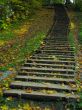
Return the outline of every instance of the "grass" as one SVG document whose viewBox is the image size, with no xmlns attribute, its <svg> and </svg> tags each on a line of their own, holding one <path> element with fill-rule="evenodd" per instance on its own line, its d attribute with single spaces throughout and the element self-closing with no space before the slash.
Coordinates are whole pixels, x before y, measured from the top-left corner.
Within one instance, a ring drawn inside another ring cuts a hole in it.
<svg viewBox="0 0 82 110">
<path fill-rule="evenodd" d="M 29 40 L 28 43 L 26 41 L 25 47 L 26 47 L 25 51 L 28 51 L 26 52 L 31 53 L 35 51 L 39 48 L 41 43 L 45 37 L 45 34 L 43 33 L 38 33 L 35 37 Z"/>
<path fill-rule="evenodd" d="M 7 41 L 15 38 L 15 34 L 14 36 L 13 32 L 7 31 L 5 32 L 0 33 L 0 40 L 2 40 Z"/>
<path fill-rule="evenodd" d="M 79 30 L 78 37 L 79 44 L 82 45 L 82 12 L 77 12 L 76 15 L 78 22 L 78 26 Z"/>
<path fill-rule="evenodd" d="M 71 33 L 70 31 L 68 39 L 71 46 L 75 47 L 74 39 L 72 31 Z"/>
<path fill-rule="evenodd" d="M 26 58 L 39 48 L 41 43 L 45 37 L 45 34 L 43 33 L 37 33 L 37 35 L 35 37 L 28 40 L 25 40 L 25 42 L 22 48 L 20 48 L 19 53 L 19 54 L 16 59 L 16 61 L 20 63 L 24 63 L 25 58 L 26 56 Z M 18 46 L 14 47 L 17 48 L 17 47 Z"/>
<path fill-rule="evenodd" d="M 10 70 L 8 69 L 12 67 L 15 68 L 20 68 L 21 64 L 24 64 L 25 59 L 35 51 L 39 48 L 40 45 L 47 33 L 53 22 L 53 18 L 52 20 L 54 13 L 54 11 L 45 9 L 43 9 L 36 11 L 37 12 L 33 15 L 29 17 L 31 18 L 27 18 L 27 20 L 19 22 L 16 22 L 9 26 L 8 30 L 7 30 L 0 32 L 0 70 L 3 71 Z"/>
<path fill-rule="evenodd" d="M 79 32 L 78 40 L 81 45 L 82 45 L 82 27 Z"/>
<path fill-rule="evenodd" d="M 42 33 L 36 33 L 38 34 L 34 37 L 28 40 L 29 39 L 22 39 L 24 40 L 22 44 L 22 42 L 18 42 L 18 41 L 14 44 L 12 48 L 7 51 L 6 55 L 3 55 L 3 57 L 0 52 L 1 57 L 2 56 L 1 59 L 4 59 L 4 62 L 7 62 L 7 65 L 3 66 L 0 67 L 0 70 L 4 71 L 8 70 L 8 68 L 12 67 L 16 67 L 16 65 L 22 65 L 20 64 L 24 63 L 25 59 L 26 58 L 39 48 L 41 43 L 45 37 L 45 33 L 41 32 Z"/>
<path fill-rule="evenodd" d="M 75 41 L 74 43 L 75 40 L 73 36 L 74 36 L 72 32 L 70 32 L 68 38 L 70 45 L 70 46 L 75 47 L 73 49 L 75 53 L 77 53 L 77 49 L 75 45 Z"/>
<path fill-rule="evenodd" d="M 82 47 L 82 12 L 76 12 L 76 16 L 78 24 L 78 31 L 79 29 L 78 36 L 78 41 L 79 45 L 81 45 Z M 79 99 L 78 106 L 78 110 L 81 110 L 82 108 L 82 94 L 81 81 L 77 80 L 79 81 L 75 83 L 77 83 L 78 86 L 79 84 L 79 89 L 80 87 L 79 91 L 77 91 L 80 97 Z M 80 51 L 80 50 L 79 49 L 79 51 Z M 79 63 L 79 62 L 78 61 L 78 63 Z"/>
</svg>

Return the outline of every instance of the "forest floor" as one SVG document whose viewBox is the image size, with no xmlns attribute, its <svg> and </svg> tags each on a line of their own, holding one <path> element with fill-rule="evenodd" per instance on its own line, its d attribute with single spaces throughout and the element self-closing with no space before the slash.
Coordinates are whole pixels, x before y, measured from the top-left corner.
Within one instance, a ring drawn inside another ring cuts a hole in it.
<svg viewBox="0 0 82 110">
<path fill-rule="evenodd" d="M 9 86 L 11 82 L 15 76 L 17 71 L 23 63 L 24 61 L 25 63 L 25 58 L 29 57 L 31 53 L 37 49 L 40 45 L 45 37 L 52 26 L 53 25 L 54 11 L 53 9 L 41 9 L 37 11 L 36 12 L 29 20 L 22 21 L 21 23 L 18 23 L 11 25 L 9 29 L 4 31 L 0 32 L 0 104 L 1 110 L 9 110 L 8 107 L 9 106 L 10 106 L 14 109 L 11 110 L 16 110 L 17 105 L 20 109 L 21 110 L 20 105 L 21 102 L 16 100 L 11 97 L 9 97 L 5 99 L 3 96 L 3 89 L 9 89 Z M 29 106 L 29 102 L 24 102 L 24 110 L 30 110 L 33 109 Z M 35 110 L 39 110 L 39 105 L 36 105 L 36 101 L 34 106 L 36 106 Z M 44 109 L 47 110 L 47 107 Z"/>
<path fill-rule="evenodd" d="M 32 42 L 33 40 L 36 36 L 41 38 L 42 35 L 46 36 L 47 33 L 51 27 L 53 23 L 54 11 L 53 9 L 41 9 L 37 11 L 36 12 L 33 16 L 32 14 L 32 17 L 28 20 L 23 21 L 20 23 L 18 23 L 11 25 L 9 29 L 0 33 L 0 70 L 4 71 L 9 70 L 13 70 L 13 68 L 11 68 L 21 64 L 25 59 L 25 57 L 33 51 L 31 47 L 25 47 L 27 48 L 26 50 L 24 49 L 25 45 L 29 42 L 30 45 L 30 39 L 31 41 L 31 46 L 34 45 L 35 45 L 35 48 L 37 48 L 35 44 L 35 42 Z M 38 38 L 34 39 L 37 40 L 37 39 Z M 36 42 L 37 44 L 37 41 Z"/>
</svg>

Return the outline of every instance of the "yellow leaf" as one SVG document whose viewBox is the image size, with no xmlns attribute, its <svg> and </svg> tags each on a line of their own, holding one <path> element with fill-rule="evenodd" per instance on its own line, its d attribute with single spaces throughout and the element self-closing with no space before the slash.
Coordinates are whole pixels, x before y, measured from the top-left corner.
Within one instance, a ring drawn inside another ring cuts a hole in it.
<svg viewBox="0 0 82 110">
<path fill-rule="evenodd" d="M 45 108 L 44 110 L 51 110 L 49 108 Z"/>
<path fill-rule="evenodd" d="M 32 110 L 30 106 L 28 105 L 30 104 L 24 104 L 23 109 L 24 110 Z"/>
<path fill-rule="evenodd" d="M 9 68 L 9 71 L 13 71 L 15 69 L 13 68 Z"/>
<path fill-rule="evenodd" d="M 32 93 L 32 89 L 31 88 L 29 89 L 24 90 L 28 93 Z"/>
<path fill-rule="evenodd" d="M 77 90 L 79 93 L 81 90 L 81 88 L 79 86 Z"/>
<path fill-rule="evenodd" d="M 73 29 L 75 28 L 75 24 L 72 22 L 71 21 L 70 28 Z"/>
<path fill-rule="evenodd" d="M 49 90 L 48 89 L 47 94 L 53 94 L 54 92 L 55 91 Z"/>
<path fill-rule="evenodd" d="M 8 97 L 7 99 L 8 101 L 12 101 L 14 99 L 12 97 Z"/>
<path fill-rule="evenodd" d="M 9 84 L 7 82 L 5 85 L 6 88 L 9 88 Z"/>
<path fill-rule="evenodd" d="M 2 88 L 0 88 L 0 94 L 2 97 L 3 93 Z"/>
<path fill-rule="evenodd" d="M 1 105 L 1 110 L 9 110 L 8 107 L 9 106 L 4 105 L 2 107 Z"/>
<path fill-rule="evenodd" d="M 16 108 L 12 108 L 11 110 L 18 110 Z"/>
<path fill-rule="evenodd" d="M 72 93 L 67 93 L 66 95 L 68 98 L 71 94 Z"/>
<path fill-rule="evenodd" d="M 3 46 L 6 42 L 4 40 L 0 40 L 0 46 Z"/>
</svg>

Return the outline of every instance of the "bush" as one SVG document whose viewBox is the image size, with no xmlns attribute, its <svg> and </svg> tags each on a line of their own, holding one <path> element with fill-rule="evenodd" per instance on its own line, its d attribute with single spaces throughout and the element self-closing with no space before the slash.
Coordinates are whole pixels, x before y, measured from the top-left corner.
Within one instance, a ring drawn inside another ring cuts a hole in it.
<svg viewBox="0 0 82 110">
<path fill-rule="evenodd" d="M 75 9 L 79 11 L 82 11 L 82 0 L 77 0 L 75 5 Z"/>
<path fill-rule="evenodd" d="M 31 4 L 34 9 L 38 9 L 41 8 L 42 4 L 42 0 L 32 0 Z"/>
</svg>

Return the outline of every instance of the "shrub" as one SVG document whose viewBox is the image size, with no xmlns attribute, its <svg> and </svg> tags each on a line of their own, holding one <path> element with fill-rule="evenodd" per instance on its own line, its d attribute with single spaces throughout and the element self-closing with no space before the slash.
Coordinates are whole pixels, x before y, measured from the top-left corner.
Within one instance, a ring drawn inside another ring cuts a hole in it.
<svg viewBox="0 0 82 110">
<path fill-rule="evenodd" d="M 82 0 L 77 0 L 75 5 L 75 9 L 79 11 L 82 11 Z"/>
<path fill-rule="evenodd" d="M 7 29 L 7 27 L 12 21 L 26 19 L 28 15 L 29 16 L 32 12 L 33 14 L 35 10 L 41 8 L 42 4 L 42 0 L 8 0 L 10 1 L 6 0 L 0 0 L 0 17 L 1 15 L 0 22 L 0 29 Z"/>
</svg>

